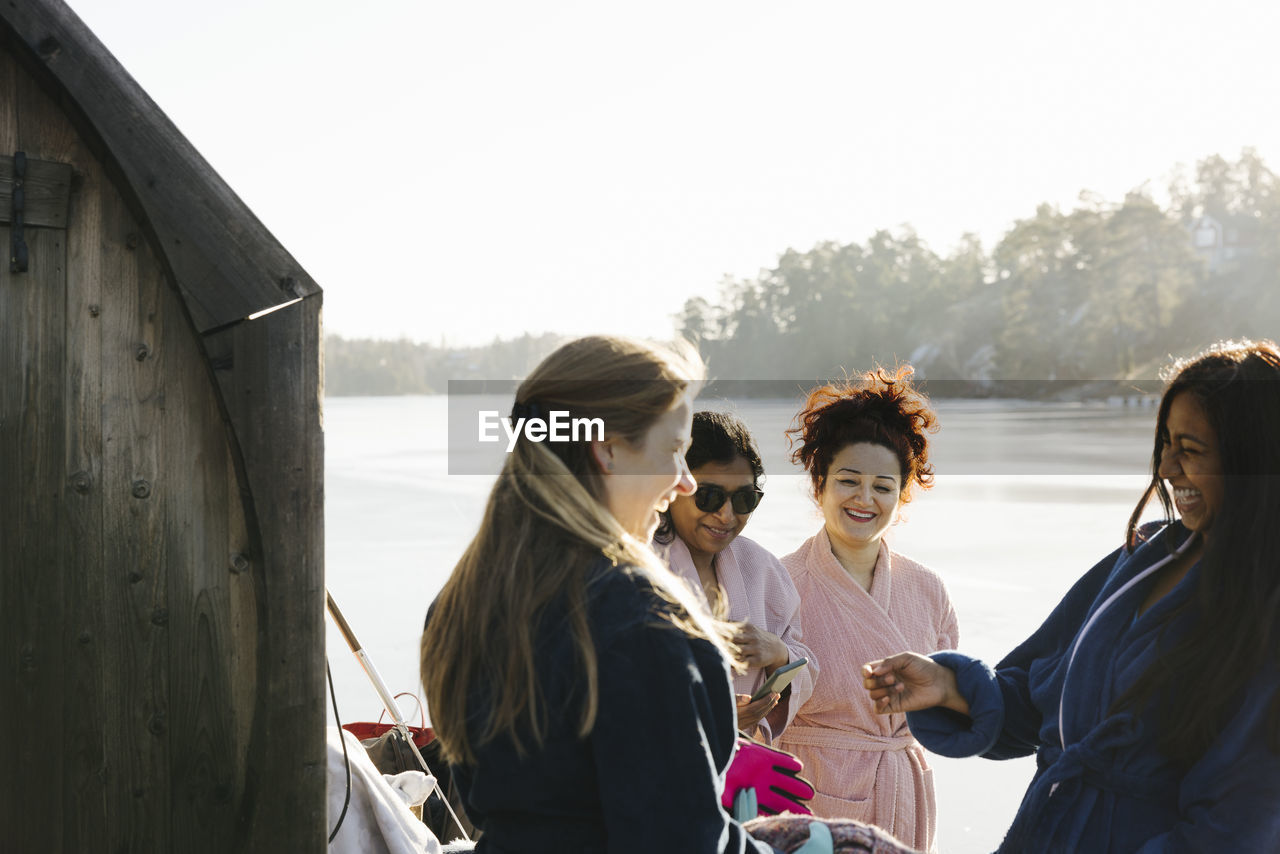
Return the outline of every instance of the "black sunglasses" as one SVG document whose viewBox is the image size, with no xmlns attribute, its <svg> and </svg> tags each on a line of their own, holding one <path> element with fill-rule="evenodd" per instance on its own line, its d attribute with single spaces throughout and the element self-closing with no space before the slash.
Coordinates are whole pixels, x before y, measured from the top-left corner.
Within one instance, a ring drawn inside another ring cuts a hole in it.
<svg viewBox="0 0 1280 854">
<path fill-rule="evenodd" d="M 714 513 L 720 510 L 726 500 L 729 500 L 735 513 L 745 515 L 754 511 L 762 499 L 764 492 L 756 486 L 742 487 L 730 493 L 718 484 L 698 485 L 693 497 L 695 505 L 701 512 Z"/>
</svg>

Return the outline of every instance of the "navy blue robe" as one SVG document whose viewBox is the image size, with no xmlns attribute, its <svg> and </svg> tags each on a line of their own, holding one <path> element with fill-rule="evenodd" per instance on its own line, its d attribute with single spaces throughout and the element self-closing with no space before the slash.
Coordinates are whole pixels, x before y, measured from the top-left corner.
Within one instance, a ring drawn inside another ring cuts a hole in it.
<svg viewBox="0 0 1280 854">
<path fill-rule="evenodd" d="M 1036 752 L 1038 768 L 1000 852 L 1280 852 L 1280 757 L 1267 748 L 1266 720 L 1280 681 L 1280 670 L 1273 661 L 1249 682 L 1231 718 L 1209 750 L 1189 769 L 1180 768 L 1155 748 L 1151 721 L 1130 713 L 1108 714 L 1109 707 L 1158 658 L 1157 639 L 1175 607 L 1193 595 L 1199 568 L 1194 566 L 1174 589 L 1138 617 L 1137 612 L 1154 579 L 1144 578 L 1099 613 L 1099 606 L 1128 581 L 1186 539 L 1186 529 L 1176 522 L 1134 551 L 1111 553 L 1078 581 L 1037 632 L 991 670 L 980 661 L 949 651 L 932 657 L 955 671 L 961 691 L 970 703 L 972 718 L 939 708 L 908 714 L 910 730 L 930 750 L 948 756 L 980 755 L 998 760 Z M 1098 616 L 1084 635 L 1068 668 L 1073 641 L 1093 614 Z M 1164 648 L 1179 631 L 1172 624 Z"/>
<path fill-rule="evenodd" d="M 478 762 L 453 769 L 468 815 L 483 832 L 477 852 L 585 852 L 629 853 L 669 851 L 772 854 L 772 847 L 752 839 L 720 806 L 724 775 L 736 745 L 736 711 L 727 663 L 710 642 L 692 639 L 660 618 L 666 605 L 643 579 L 621 571 L 602 559 L 590 571 L 588 615 L 598 659 L 598 712 L 594 729 L 585 740 L 575 733 L 584 692 L 575 675 L 575 653 L 563 602 L 549 608 L 538 631 L 539 690 L 554 710 L 541 748 L 524 739 L 528 754 L 521 759 L 508 737 L 477 745 L 475 727 L 470 734 Z M 468 702 L 478 721 L 490 702 L 489 686 L 479 685 Z"/>
</svg>

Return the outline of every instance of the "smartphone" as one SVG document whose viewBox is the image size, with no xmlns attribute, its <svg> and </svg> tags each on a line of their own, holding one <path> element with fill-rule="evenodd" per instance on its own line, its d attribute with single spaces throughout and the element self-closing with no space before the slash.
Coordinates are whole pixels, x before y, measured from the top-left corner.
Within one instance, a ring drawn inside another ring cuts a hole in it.
<svg viewBox="0 0 1280 854">
<path fill-rule="evenodd" d="M 807 664 L 807 658 L 801 658 L 795 661 L 790 662 L 778 668 L 767 678 L 750 698 L 751 702 L 757 701 L 771 693 L 781 693 Z"/>
</svg>

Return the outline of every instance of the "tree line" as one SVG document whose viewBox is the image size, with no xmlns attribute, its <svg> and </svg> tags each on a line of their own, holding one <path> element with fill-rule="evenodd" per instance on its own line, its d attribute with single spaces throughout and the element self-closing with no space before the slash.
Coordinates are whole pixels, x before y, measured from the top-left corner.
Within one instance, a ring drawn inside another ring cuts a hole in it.
<svg viewBox="0 0 1280 854">
<path fill-rule="evenodd" d="M 989 253 L 973 235 L 966 235 L 952 254 L 938 255 L 909 228 L 878 231 L 863 243 L 822 243 L 806 252 L 787 250 L 774 268 L 752 278 L 724 282 L 717 303 L 690 298 L 676 319 L 677 332 L 696 340 L 716 377 L 820 380 L 877 365 L 910 361 L 927 380 L 947 380 L 970 394 L 1034 394 L 1045 389 L 1154 377 L 1170 355 L 1183 355 L 1221 338 L 1280 336 L 1280 201 L 1276 176 L 1251 149 L 1233 162 L 1214 155 L 1171 182 L 1162 205 L 1148 189 L 1128 193 L 1118 204 L 1084 193 L 1073 211 L 1042 204 L 1033 215 L 1016 221 Z"/>
<path fill-rule="evenodd" d="M 1215 155 L 1176 175 L 1167 188 L 1133 190 L 1118 203 L 1085 193 L 1071 211 L 1042 203 L 1030 217 L 1017 220 L 988 253 L 975 235 L 966 235 L 948 255 L 935 252 L 909 226 L 878 231 L 861 243 L 823 242 L 806 251 L 787 249 L 774 267 L 754 277 L 723 281 L 717 300 L 690 298 L 674 318 L 675 332 L 696 342 L 715 378 L 808 383 L 856 373 L 875 364 L 912 363 L 922 378 L 960 394 L 1038 396 L 1070 388 L 1104 390 L 1122 381 L 1153 378 L 1170 355 L 1185 355 L 1222 337 L 1280 338 L 1280 182 L 1255 151 L 1246 148 L 1234 161 Z M 326 385 L 329 394 L 443 393 L 450 379 L 518 379 L 563 339 L 548 332 L 460 350 L 407 342 L 326 338 Z"/>
<path fill-rule="evenodd" d="M 564 340 L 562 335 L 547 333 L 538 335 L 526 334 L 509 340 L 497 339 L 489 345 L 465 348 L 438 347 L 408 340 L 352 339 L 333 334 L 326 335 L 324 344 L 325 394 L 336 396 L 421 394 L 447 394 L 449 380 L 522 380 L 530 369 Z"/>
</svg>

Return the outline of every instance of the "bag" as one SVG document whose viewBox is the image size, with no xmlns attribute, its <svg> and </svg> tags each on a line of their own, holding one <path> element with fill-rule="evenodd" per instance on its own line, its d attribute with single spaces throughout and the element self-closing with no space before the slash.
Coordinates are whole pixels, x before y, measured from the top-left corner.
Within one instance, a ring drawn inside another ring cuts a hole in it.
<svg viewBox="0 0 1280 854">
<path fill-rule="evenodd" d="M 377 722 L 354 722 L 346 724 L 343 728 L 353 733 L 369 749 L 369 740 L 380 740 L 390 732 L 399 733 L 394 723 L 384 723 L 383 719 L 387 713 L 384 709 Z M 433 730 L 425 725 L 425 711 L 416 695 L 404 691 L 394 696 L 397 700 L 401 697 L 413 697 L 418 706 L 421 725 L 407 727 L 413 738 L 414 743 L 420 750 L 435 738 Z M 401 747 L 408 755 L 409 764 L 392 769 L 383 768 L 371 752 L 371 758 L 382 773 L 396 773 L 406 770 L 421 770 L 405 744 L 402 736 L 400 736 Z"/>
<path fill-rule="evenodd" d="M 411 808 L 441 842 L 458 838 L 458 827 L 439 795 L 443 792 L 466 833 L 474 840 L 478 833 L 465 814 L 450 768 L 443 758 L 432 728 L 425 725 L 425 711 L 417 695 L 402 691 L 394 697 L 413 697 L 418 705 L 420 725 L 406 727 L 437 782 L 439 792 L 434 791 L 423 805 Z M 343 727 L 360 739 L 376 768 L 383 774 L 394 774 L 409 770 L 422 771 L 421 767 L 400 730 L 392 723 L 384 723 L 385 709 L 377 722 L 352 722 Z"/>
</svg>

